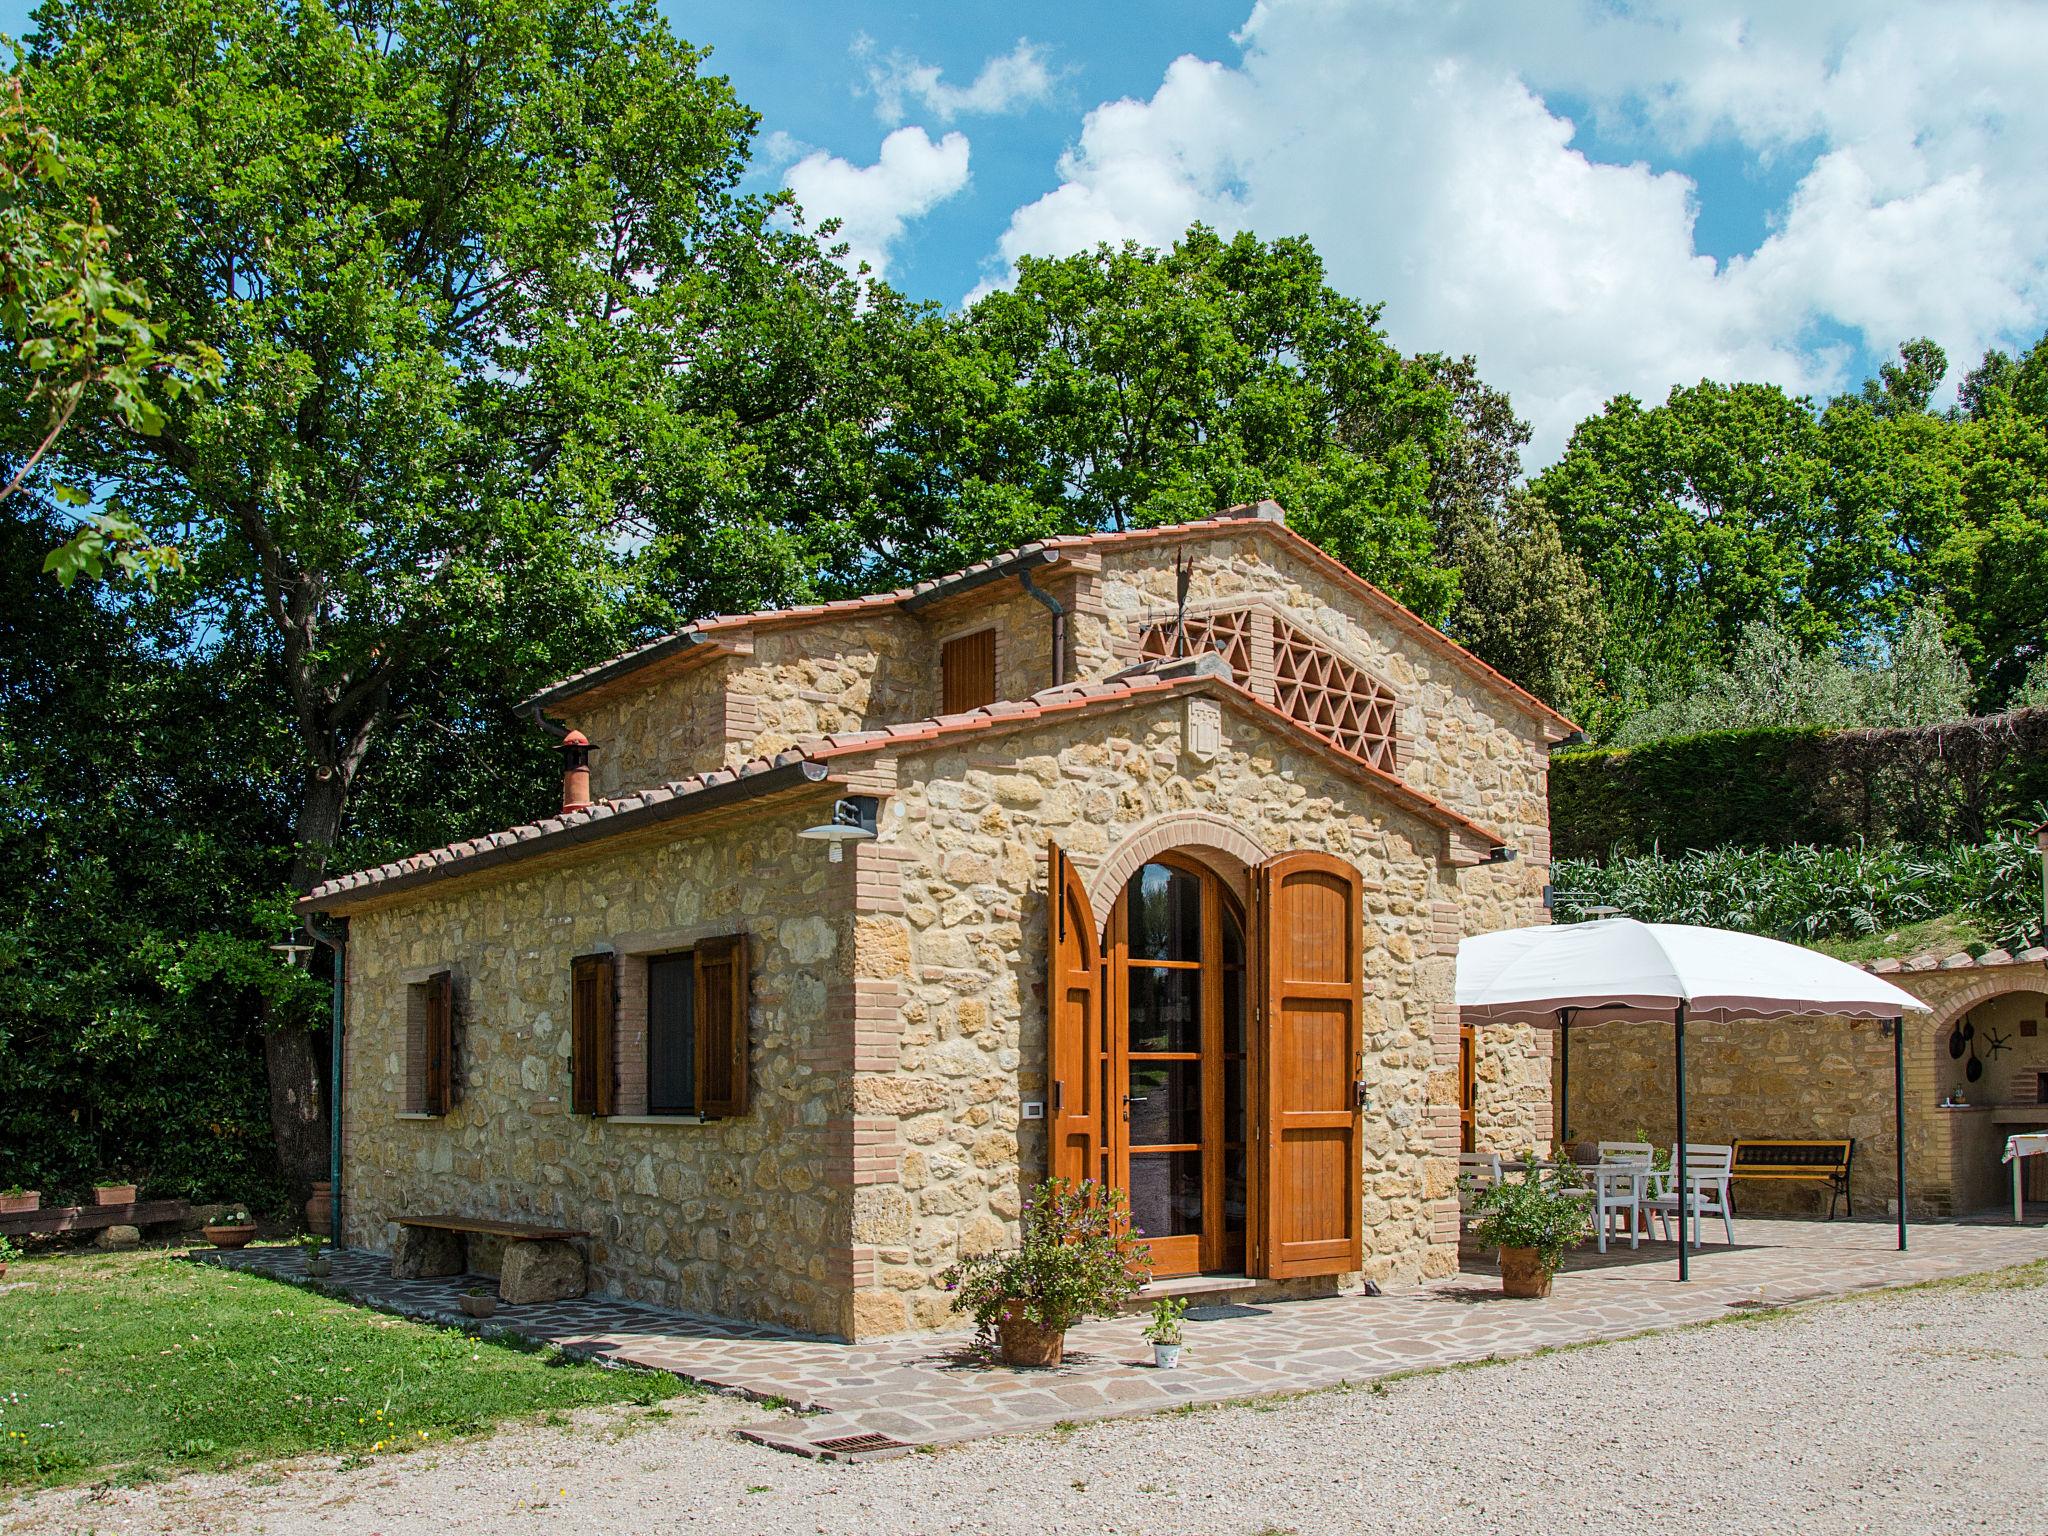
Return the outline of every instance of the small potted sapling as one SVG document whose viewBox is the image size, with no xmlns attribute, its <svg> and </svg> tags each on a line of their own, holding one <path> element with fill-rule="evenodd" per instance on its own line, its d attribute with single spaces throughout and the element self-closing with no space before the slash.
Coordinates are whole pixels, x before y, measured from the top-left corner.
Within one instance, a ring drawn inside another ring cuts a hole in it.
<svg viewBox="0 0 2048 1536">
<path fill-rule="evenodd" d="M 240 1205 L 230 1207 L 215 1220 L 202 1227 L 203 1234 L 217 1249 L 239 1249 L 245 1247 L 257 1234 L 257 1226 L 246 1209 Z"/>
<path fill-rule="evenodd" d="M 33 1213 L 40 1208 L 40 1192 L 35 1190 L 27 1190 L 16 1184 L 0 1189 L 0 1215 Z"/>
<path fill-rule="evenodd" d="M 114 1206 L 135 1204 L 138 1197 L 137 1184 L 109 1178 L 96 1181 L 94 1185 L 95 1204 L 99 1206 Z"/>
<path fill-rule="evenodd" d="M 467 1289 L 460 1295 L 459 1300 L 462 1311 L 473 1318 L 487 1318 L 493 1316 L 498 1304 L 498 1297 L 490 1287 L 475 1286 Z"/>
<path fill-rule="evenodd" d="M 303 1255 L 305 1274 L 311 1277 L 324 1278 L 332 1274 L 332 1261 L 325 1251 L 325 1238 L 318 1234 L 308 1232 L 297 1239 L 297 1243 Z"/>
<path fill-rule="evenodd" d="M 1584 1190 L 1568 1162 L 1546 1170 L 1538 1165 L 1539 1156 L 1533 1148 L 1524 1157 L 1529 1171 L 1519 1179 L 1506 1178 L 1472 1196 L 1473 1236 L 1481 1246 L 1498 1248 L 1504 1296 L 1538 1300 L 1550 1296 L 1553 1278 L 1567 1249 L 1587 1234 L 1590 1211 Z"/>
<path fill-rule="evenodd" d="M 1183 1346 L 1183 1321 L 1189 1305 L 1184 1298 L 1162 1297 L 1154 1302 L 1144 1336 L 1153 1344 L 1154 1364 L 1157 1369 L 1173 1369 L 1178 1367 Z"/>
</svg>

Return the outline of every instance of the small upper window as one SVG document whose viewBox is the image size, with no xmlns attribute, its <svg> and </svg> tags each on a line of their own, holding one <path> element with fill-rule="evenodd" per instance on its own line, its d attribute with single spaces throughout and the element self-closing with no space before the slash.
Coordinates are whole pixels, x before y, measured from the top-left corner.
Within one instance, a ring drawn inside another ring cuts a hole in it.
<svg viewBox="0 0 2048 1536">
<path fill-rule="evenodd" d="M 942 714 L 964 713 L 992 703 L 996 700 L 995 662 L 995 633 L 993 629 L 985 629 L 946 641 L 942 648 Z"/>
</svg>

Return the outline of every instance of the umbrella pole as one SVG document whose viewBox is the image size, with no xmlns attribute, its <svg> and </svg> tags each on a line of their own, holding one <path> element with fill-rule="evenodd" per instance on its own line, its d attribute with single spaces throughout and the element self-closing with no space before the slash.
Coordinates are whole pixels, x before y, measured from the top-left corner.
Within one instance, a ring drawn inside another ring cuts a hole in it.
<svg viewBox="0 0 2048 1536">
<path fill-rule="evenodd" d="M 1903 1016 L 1893 1019 L 1896 1153 L 1897 1163 L 1897 1208 L 1898 1250 L 1904 1252 L 1907 1248 L 1907 1149 L 1906 1145 Z"/>
<path fill-rule="evenodd" d="M 1689 1281 L 1689 1247 L 1687 1219 L 1691 1198 L 1688 1178 L 1685 1049 L 1686 1006 L 1682 1001 L 1675 1010 L 1674 1025 L 1675 1086 L 1677 1135 L 1675 1166 L 1678 1196 L 1677 1209 L 1679 1237 L 1678 1270 L 1680 1282 Z"/>
<path fill-rule="evenodd" d="M 1560 1008 L 1558 1015 L 1560 1027 L 1561 1066 L 1559 1127 L 1558 1138 L 1560 1143 L 1569 1147 L 1571 1140 L 1569 1112 L 1570 1034 L 1572 1010 Z"/>
</svg>

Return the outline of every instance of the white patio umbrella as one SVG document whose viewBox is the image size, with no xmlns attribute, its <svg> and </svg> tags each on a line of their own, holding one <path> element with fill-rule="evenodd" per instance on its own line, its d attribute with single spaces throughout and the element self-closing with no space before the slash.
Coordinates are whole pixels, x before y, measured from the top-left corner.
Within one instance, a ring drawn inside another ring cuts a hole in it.
<svg viewBox="0 0 2048 1536">
<path fill-rule="evenodd" d="M 1626 917 L 1509 930 L 1467 938 L 1457 956 L 1456 997 L 1463 1023 L 1525 1023 L 1562 1031 L 1565 1092 L 1568 1100 L 1569 1028 L 1575 1018 L 1595 1014 L 1598 1020 L 1671 1020 L 1674 1028 L 1678 1187 L 1687 1192 L 1684 1028 L 1689 1018 L 1731 1022 L 1810 1014 L 1882 1019 L 1892 1022 L 1898 1152 L 1898 1242 L 1906 1248 L 1903 1015 L 1929 1006 L 1873 974 L 1811 950 L 1754 935 L 1689 925 L 1647 924 Z M 1679 1224 L 1679 1279 L 1690 1278 L 1684 1216 Z"/>
</svg>

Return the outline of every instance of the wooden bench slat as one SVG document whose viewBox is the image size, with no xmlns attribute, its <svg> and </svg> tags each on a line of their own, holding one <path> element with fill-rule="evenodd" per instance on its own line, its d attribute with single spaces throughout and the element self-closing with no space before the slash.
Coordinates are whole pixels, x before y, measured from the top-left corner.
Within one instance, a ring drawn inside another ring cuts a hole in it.
<svg viewBox="0 0 2048 1536">
<path fill-rule="evenodd" d="M 591 1234 L 584 1230 L 547 1227 L 534 1224 L 450 1215 L 402 1216 L 395 1219 L 400 1226 L 427 1228 L 501 1237 L 516 1241 L 544 1241 L 586 1238 Z"/>
</svg>

